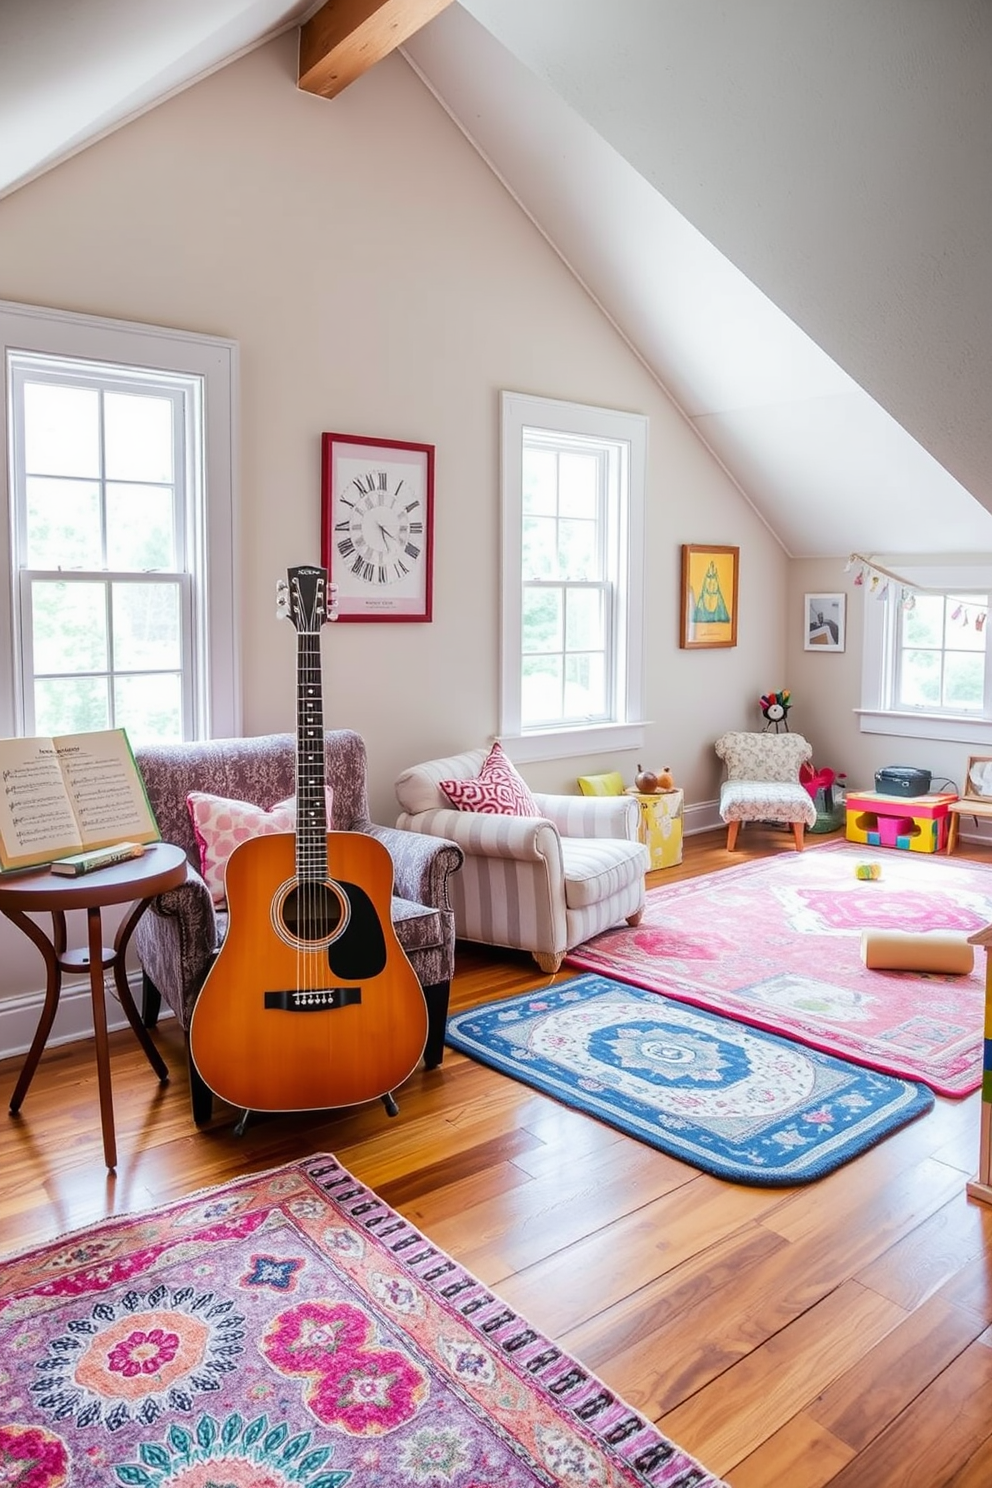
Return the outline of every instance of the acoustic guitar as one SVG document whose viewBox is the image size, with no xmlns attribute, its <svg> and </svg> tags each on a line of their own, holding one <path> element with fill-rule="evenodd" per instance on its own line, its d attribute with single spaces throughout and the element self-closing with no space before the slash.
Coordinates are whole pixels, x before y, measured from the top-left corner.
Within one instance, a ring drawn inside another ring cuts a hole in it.
<svg viewBox="0 0 992 1488">
<path fill-rule="evenodd" d="M 297 629 L 296 832 L 250 838 L 233 850 L 225 871 L 229 919 L 227 935 L 196 1002 L 190 1026 L 190 1052 L 201 1077 L 217 1096 L 247 1111 L 295 1111 L 349 1106 L 380 1097 L 395 1115 L 391 1092 L 416 1068 L 427 1038 L 427 1009 L 419 981 L 397 939 L 391 919 L 392 861 L 384 844 L 366 833 L 327 831 L 324 738 L 319 633 L 326 617 L 327 573 L 322 567 L 291 567 L 280 589 L 280 604 Z"/>
</svg>

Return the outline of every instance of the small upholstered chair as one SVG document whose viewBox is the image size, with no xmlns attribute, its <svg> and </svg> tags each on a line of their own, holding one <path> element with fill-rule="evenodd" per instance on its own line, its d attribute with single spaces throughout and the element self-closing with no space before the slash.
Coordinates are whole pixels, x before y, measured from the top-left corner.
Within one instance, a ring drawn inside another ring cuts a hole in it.
<svg viewBox="0 0 992 1488">
<path fill-rule="evenodd" d="M 188 1041 L 193 1006 L 228 928 L 227 907 L 218 907 L 201 872 L 201 852 L 186 800 L 191 793 L 207 793 L 267 809 L 295 792 L 297 738 L 289 733 L 136 748 L 137 763 L 163 838 L 184 848 L 189 862 L 186 884 L 155 899 L 135 930 L 134 942 L 143 972 L 144 1023 L 154 1027 L 163 1000 L 172 1009 Z M 379 839 L 388 849 L 395 870 L 391 914 L 395 934 L 423 988 L 428 1011 L 428 1034 L 423 1063 L 432 1069 L 442 1062 L 451 975 L 454 967 L 455 925 L 448 894 L 449 876 L 456 877 L 463 854 L 453 843 L 432 837 L 419 838 L 371 822 L 367 794 L 367 758 L 364 740 L 352 730 L 325 732 L 325 779 L 333 794 L 329 826 L 332 830 L 367 833 Z M 212 1096 L 190 1060 L 190 1088 L 194 1121 L 199 1124 L 211 1118 Z"/>
<path fill-rule="evenodd" d="M 803 849 L 805 829 L 816 823 L 816 806 L 799 778 L 800 766 L 812 757 L 812 746 L 800 735 L 791 733 L 727 732 L 716 741 L 715 750 L 726 766 L 727 777 L 721 787 L 719 814 L 728 825 L 727 850 L 734 850 L 741 823 L 762 821 L 791 825 L 797 851 Z"/>
<path fill-rule="evenodd" d="M 494 752 L 479 749 L 405 769 L 395 784 L 401 812 L 396 825 L 406 831 L 441 836 L 463 849 L 464 867 L 449 880 L 457 936 L 468 941 L 528 951 L 546 974 L 556 973 L 569 950 L 617 923 L 637 924 L 643 914 L 648 853 L 638 839 L 640 809 L 633 797 L 594 797 L 530 793 L 517 776 L 524 798 L 514 802 L 515 815 L 492 809 L 455 808 L 439 782 L 465 782 L 467 798 Z"/>
</svg>

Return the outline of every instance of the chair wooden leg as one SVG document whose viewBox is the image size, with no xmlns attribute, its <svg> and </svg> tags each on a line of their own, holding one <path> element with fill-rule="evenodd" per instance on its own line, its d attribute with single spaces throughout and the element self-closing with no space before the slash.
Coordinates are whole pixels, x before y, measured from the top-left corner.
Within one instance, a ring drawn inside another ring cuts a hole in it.
<svg viewBox="0 0 992 1488">
<path fill-rule="evenodd" d="M 634 927 L 638 926 L 642 920 L 644 912 L 643 905 L 638 911 L 626 917 L 626 922 L 629 926 Z"/>
<path fill-rule="evenodd" d="M 728 823 L 727 851 L 733 851 L 736 845 L 740 824 L 739 820 L 733 820 Z"/>
<path fill-rule="evenodd" d="M 551 975 L 557 973 L 564 959 L 564 953 L 552 953 L 532 952 L 533 958 L 542 972 Z"/>
<path fill-rule="evenodd" d="M 801 821 L 791 823 L 797 851 L 803 850 L 804 842 L 805 824 Z"/>
<path fill-rule="evenodd" d="M 440 1066 L 443 1058 L 447 1016 L 449 1003 L 450 985 L 448 980 L 423 988 L 428 1011 L 428 1033 L 424 1053 L 424 1067 L 429 1070 Z"/>
</svg>

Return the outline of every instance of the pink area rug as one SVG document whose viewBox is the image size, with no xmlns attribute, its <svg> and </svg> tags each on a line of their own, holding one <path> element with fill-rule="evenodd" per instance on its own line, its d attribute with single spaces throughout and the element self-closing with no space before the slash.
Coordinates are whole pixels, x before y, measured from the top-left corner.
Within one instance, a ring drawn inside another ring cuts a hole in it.
<svg viewBox="0 0 992 1488">
<path fill-rule="evenodd" d="M 880 881 L 857 880 L 855 864 L 866 861 L 865 850 L 837 842 L 796 852 L 785 849 L 778 855 L 650 891 L 642 924 L 608 931 L 574 950 L 567 963 L 720 1013 L 884 1072 L 923 1082 L 940 1094 L 961 1097 L 981 1085 L 983 1043 L 985 952 L 977 951 L 974 970 L 966 976 L 866 970 L 859 955 L 861 930 L 952 931 L 970 934 L 992 921 L 992 868 L 958 859 L 893 850 L 870 855 L 882 866 Z"/>
<path fill-rule="evenodd" d="M 199 1193 L 147 1214 L 112 1218 L 0 1264 L 0 1482 L 22 1488 L 523 1488 L 723 1488 L 719 1481 L 328 1156 L 317 1156 Z"/>
</svg>

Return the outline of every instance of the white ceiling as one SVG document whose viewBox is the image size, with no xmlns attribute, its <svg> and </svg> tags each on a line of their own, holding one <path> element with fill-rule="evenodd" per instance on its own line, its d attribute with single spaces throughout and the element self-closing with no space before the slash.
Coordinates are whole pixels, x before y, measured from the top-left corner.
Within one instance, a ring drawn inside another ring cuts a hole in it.
<svg viewBox="0 0 992 1488">
<path fill-rule="evenodd" d="M 953 0 L 938 7 L 905 0 L 768 1 L 743 7 L 726 0 L 461 0 L 406 44 L 407 58 L 707 442 L 791 555 L 992 551 L 992 514 L 892 417 L 893 413 L 992 506 L 992 422 L 986 415 L 992 376 L 992 308 L 987 259 L 992 114 L 987 50 L 980 70 L 973 54 L 992 40 L 982 0 Z M 12 189 L 132 116 L 313 12 L 318 5 L 257 0 L 4 0 L 0 4 L 0 193 Z M 839 360 L 831 360 L 795 321 L 802 321 Z M 764 294 L 714 244 L 744 263 Z"/>
</svg>

